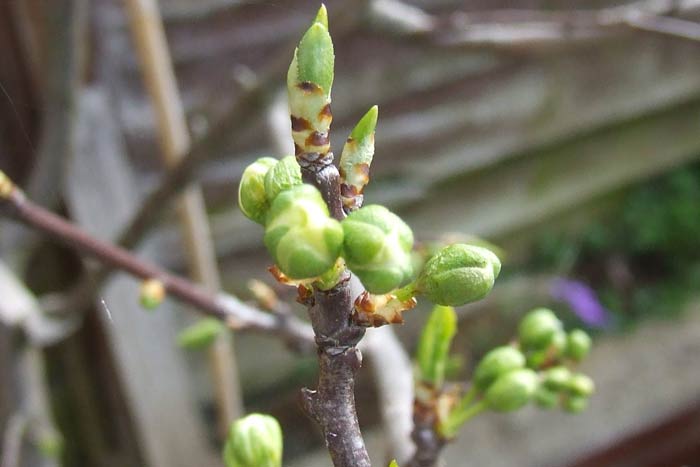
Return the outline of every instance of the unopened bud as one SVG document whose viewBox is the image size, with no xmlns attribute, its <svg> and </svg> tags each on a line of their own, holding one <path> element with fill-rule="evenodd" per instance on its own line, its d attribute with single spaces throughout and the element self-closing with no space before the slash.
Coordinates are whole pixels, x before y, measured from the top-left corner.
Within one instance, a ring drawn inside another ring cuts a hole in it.
<svg viewBox="0 0 700 467">
<path fill-rule="evenodd" d="M 562 331 L 562 323 L 551 310 L 543 308 L 539 308 L 529 312 L 523 319 L 520 324 L 518 334 L 520 343 L 523 349 L 530 350 L 543 350 L 548 348 Z"/>
<path fill-rule="evenodd" d="M 479 390 L 485 390 L 500 376 L 511 371 L 525 367 L 525 357 L 520 351 L 510 346 L 502 346 L 494 349 L 487 353 L 482 359 L 477 366 L 474 373 L 474 383 Z"/>
<path fill-rule="evenodd" d="M 571 373 L 569 369 L 563 366 L 558 366 L 547 369 L 543 373 L 542 384 L 548 389 L 554 391 L 560 391 L 567 388 L 571 377 Z"/>
<path fill-rule="evenodd" d="M 294 156 L 288 156 L 283 158 L 267 172 L 264 181 L 264 188 L 267 199 L 270 204 L 274 201 L 278 194 L 295 186 L 302 184 L 301 170 Z"/>
<path fill-rule="evenodd" d="M 318 190 L 311 185 L 303 184 L 281 192 L 275 199 L 268 214 L 264 242 L 279 269 L 288 277 L 295 280 L 316 278 L 333 267 L 341 252 L 343 239 L 343 230 L 339 222 L 329 216 L 328 209 Z"/>
<path fill-rule="evenodd" d="M 145 309 L 152 310 L 159 306 L 164 300 L 166 293 L 164 285 L 160 280 L 154 279 L 148 279 L 142 283 L 140 291 L 140 303 Z"/>
<path fill-rule="evenodd" d="M 586 397 L 572 395 L 564 399 L 563 406 L 564 410 L 568 412 L 576 414 L 584 411 L 587 407 L 588 403 L 588 398 Z"/>
<path fill-rule="evenodd" d="M 353 210 L 362 203 L 364 187 L 369 183 L 369 172 L 375 149 L 375 131 L 378 115 L 378 108 L 375 104 L 361 119 L 351 133 L 344 146 L 340 159 L 339 168 L 341 179 L 341 194 L 345 208 L 349 211 Z"/>
<path fill-rule="evenodd" d="M 259 159 L 247 167 L 243 173 L 240 181 L 238 195 L 239 206 L 244 215 L 250 219 L 264 226 L 266 213 L 269 209 L 270 204 L 266 195 L 265 184 L 265 177 L 269 170 L 279 162 L 275 158 L 265 157 Z"/>
<path fill-rule="evenodd" d="M 488 389 L 485 394 L 485 399 L 491 409 L 500 412 L 507 412 L 517 410 L 529 403 L 533 396 L 538 386 L 538 378 L 536 373 L 529 369 L 518 369 L 499 376 Z"/>
<path fill-rule="evenodd" d="M 573 360 L 579 362 L 587 356 L 590 350 L 592 342 L 590 336 L 582 330 L 577 329 L 570 332 L 568 336 L 566 350 L 566 355 Z"/>
<path fill-rule="evenodd" d="M 0 171 L 0 198 L 8 198 L 12 193 L 15 188 L 15 186 L 11 179 L 2 171 Z"/>
<path fill-rule="evenodd" d="M 568 390 L 574 395 L 579 396 L 588 397 L 592 395 L 595 389 L 595 385 L 592 379 L 586 375 L 581 373 L 576 373 L 571 376 L 567 384 Z"/>
<path fill-rule="evenodd" d="M 283 446 L 282 431 L 280 426 L 276 419 L 270 416 L 261 414 L 251 414 L 233 423 L 223 450 L 223 455 L 226 467 L 281 467 Z"/>
<path fill-rule="evenodd" d="M 495 254 L 485 248 L 463 244 L 455 244 L 443 248 L 431 258 L 427 262 L 417 281 L 418 291 L 426 295 L 428 299 L 438 304 L 453 306 L 458 306 L 481 299 L 489 293 L 500 271 L 501 265 Z"/>
<path fill-rule="evenodd" d="M 381 205 L 370 205 L 353 212 L 342 222 L 344 234 L 344 256 L 348 267 L 361 281 L 367 290 L 374 294 L 386 294 L 411 278 L 413 270 L 410 253 L 413 245 L 413 235 L 409 226 L 399 217 Z"/>
<path fill-rule="evenodd" d="M 217 319 L 213 318 L 205 318 L 188 327 L 179 333 L 177 340 L 180 347 L 190 350 L 195 350 L 204 348 L 212 344 L 216 339 L 225 329 L 225 325 Z"/>
</svg>

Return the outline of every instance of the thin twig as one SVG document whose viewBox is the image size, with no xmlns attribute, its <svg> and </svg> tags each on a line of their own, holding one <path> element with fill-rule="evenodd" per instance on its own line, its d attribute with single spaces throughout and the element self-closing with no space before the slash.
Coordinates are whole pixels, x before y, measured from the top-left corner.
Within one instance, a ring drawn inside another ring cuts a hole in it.
<svg viewBox="0 0 700 467">
<path fill-rule="evenodd" d="M 193 306 L 200 312 L 222 320 L 233 329 L 247 330 L 279 336 L 296 345 L 306 348 L 314 340 L 309 326 L 296 318 L 281 320 L 274 316 L 249 306 L 232 296 L 225 294 L 212 295 L 189 281 L 166 271 L 151 263 L 142 260 L 123 248 L 94 238 L 78 227 L 28 200 L 22 191 L 15 187 L 6 185 L 0 186 L 0 213 L 13 218 L 27 225 L 52 236 L 63 243 L 97 259 L 113 268 L 121 270 L 141 279 L 157 279 L 163 283 L 167 293 Z M 5 176 L 0 171 L 0 180 Z"/>
<path fill-rule="evenodd" d="M 162 159 L 167 167 L 172 168 L 190 148 L 190 137 L 167 43 L 158 5 L 155 0 L 127 0 L 127 5 L 137 50 L 148 92 L 156 111 Z M 212 292 L 219 291 L 221 282 L 203 195 L 200 185 L 193 184 L 180 197 L 177 208 L 192 276 L 208 290 Z M 210 348 L 209 357 L 218 407 L 219 429 L 220 436 L 225 436 L 230 422 L 242 415 L 242 403 L 237 373 L 237 365 L 233 351 L 231 334 L 225 333 L 219 336 Z"/>
</svg>

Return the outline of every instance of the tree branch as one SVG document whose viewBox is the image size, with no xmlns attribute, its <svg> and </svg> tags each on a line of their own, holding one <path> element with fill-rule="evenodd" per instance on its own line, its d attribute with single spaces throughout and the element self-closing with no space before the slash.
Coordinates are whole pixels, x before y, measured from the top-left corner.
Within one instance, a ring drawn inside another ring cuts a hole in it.
<svg viewBox="0 0 700 467">
<path fill-rule="evenodd" d="M 202 313 L 220 319 L 233 329 L 246 330 L 279 336 L 287 340 L 292 344 L 305 348 L 313 341 L 312 333 L 307 324 L 291 316 L 282 319 L 249 306 L 232 296 L 225 294 L 212 295 L 187 280 L 170 273 L 151 263 L 142 260 L 126 250 L 112 244 L 94 238 L 75 225 L 33 203 L 0 172 L 0 213 L 52 236 L 63 243 L 99 260 L 113 268 L 119 269 L 144 280 L 153 278 L 161 281 L 169 294 L 193 306 Z"/>
</svg>

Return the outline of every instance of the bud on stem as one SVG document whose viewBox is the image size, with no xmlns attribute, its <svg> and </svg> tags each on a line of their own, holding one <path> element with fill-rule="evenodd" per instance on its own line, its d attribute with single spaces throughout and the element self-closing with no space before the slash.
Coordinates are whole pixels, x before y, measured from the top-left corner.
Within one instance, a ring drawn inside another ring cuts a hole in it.
<svg viewBox="0 0 700 467">
<path fill-rule="evenodd" d="M 251 414 L 233 423 L 230 429 L 228 437 L 224 447 L 223 455 L 226 467 L 281 467 L 283 446 L 282 431 L 276 419 L 270 416 L 261 414 Z"/>
<path fill-rule="evenodd" d="M 374 153 L 375 131 L 379 108 L 375 105 L 363 116 L 351 133 L 344 146 L 339 165 L 341 180 L 341 194 L 345 211 L 351 212 L 362 204 L 364 187 L 369 183 L 369 172 Z"/>
</svg>

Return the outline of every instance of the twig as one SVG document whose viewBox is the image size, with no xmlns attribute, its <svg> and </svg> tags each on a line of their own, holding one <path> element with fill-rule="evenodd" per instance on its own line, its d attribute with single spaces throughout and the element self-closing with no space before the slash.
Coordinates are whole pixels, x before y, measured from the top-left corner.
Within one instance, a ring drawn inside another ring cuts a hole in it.
<svg viewBox="0 0 700 467">
<path fill-rule="evenodd" d="M 362 350 L 368 354 L 379 396 L 378 404 L 381 411 L 383 428 L 388 444 L 390 458 L 396 458 L 402 466 L 414 454 L 415 446 L 411 439 L 411 432 L 413 428 L 413 413 L 414 385 L 412 364 L 410 358 L 390 326 L 370 330 L 363 342 Z"/>
<path fill-rule="evenodd" d="M 241 302 L 234 297 L 223 293 L 214 296 L 187 280 L 172 274 L 151 263 L 144 261 L 122 248 L 94 238 L 73 224 L 33 203 L 25 197 L 23 192 L 9 183 L 1 183 L 4 176 L 0 171 L 0 213 L 11 217 L 25 224 L 52 236 L 63 243 L 76 249 L 80 252 L 94 257 L 114 268 L 122 270 L 141 279 L 155 278 L 161 281 L 169 294 L 195 307 L 200 312 L 222 320 L 233 329 L 247 330 L 274 335 L 287 339 L 291 343 L 304 347 L 314 340 L 308 325 L 295 318 L 290 318 L 283 321 L 272 315 L 256 309 Z"/>
<path fill-rule="evenodd" d="M 135 41 L 148 91 L 156 111 L 162 159 L 167 167 L 173 167 L 190 146 L 190 137 L 166 39 L 158 5 L 154 0 L 127 0 L 127 5 Z M 214 292 L 220 289 L 220 278 L 202 191 L 199 185 L 193 185 L 182 194 L 177 206 L 191 272 L 195 280 L 200 283 L 208 290 Z M 226 434 L 230 422 L 242 415 L 242 404 L 237 374 L 237 367 L 230 334 L 221 334 L 209 349 L 209 356 L 218 407 L 219 432 L 222 437 Z"/>
<path fill-rule="evenodd" d="M 0 467 L 21 467 L 21 461 L 22 441 L 24 437 L 28 423 L 27 417 L 20 413 L 16 413 L 12 415 L 7 423 L 3 437 L 2 451 L 2 455 L 0 459 Z"/>
</svg>

